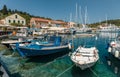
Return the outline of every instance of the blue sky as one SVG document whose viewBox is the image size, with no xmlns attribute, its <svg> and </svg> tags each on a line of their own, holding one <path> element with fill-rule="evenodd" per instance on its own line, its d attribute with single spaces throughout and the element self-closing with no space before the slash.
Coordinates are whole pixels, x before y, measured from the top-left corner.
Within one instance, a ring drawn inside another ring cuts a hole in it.
<svg viewBox="0 0 120 77">
<path fill-rule="evenodd" d="M 36 16 L 47 17 L 51 18 L 56 20 L 59 19 L 63 20 L 68 21 L 70 20 L 70 13 L 72 13 L 72 18 L 71 20 L 74 21 L 75 21 L 76 6 L 76 2 L 78 6 L 82 6 L 81 7 L 82 16 L 84 19 L 85 7 L 87 7 L 87 22 L 90 23 L 101 21 L 106 19 L 106 15 L 107 17 L 107 19 L 119 19 L 120 17 L 120 0 L 0 0 L 0 9 L 2 8 L 4 4 L 8 6 L 7 7 L 11 9 L 15 9 L 27 12 L 31 14 Z M 77 18 L 79 19 L 77 20 L 81 22 L 80 18 Z"/>
</svg>

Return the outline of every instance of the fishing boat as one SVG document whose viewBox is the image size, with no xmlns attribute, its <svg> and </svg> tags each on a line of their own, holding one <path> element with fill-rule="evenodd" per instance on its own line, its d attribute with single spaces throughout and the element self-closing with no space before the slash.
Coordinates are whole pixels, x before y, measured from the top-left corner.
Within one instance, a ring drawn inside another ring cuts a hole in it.
<svg viewBox="0 0 120 77">
<path fill-rule="evenodd" d="M 68 51 L 71 50 L 71 44 L 70 43 L 62 42 L 62 37 L 60 36 L 50 36 L 50 41 L 49 41 L 42 43 L 37 42 L 29 44 L 24 46 L 20 46 L 18 42 L 16 45 L 17 51 L 19 52 L 20 56 L 25 57 L 35 56 L 42 55 L 46 55 L 55 53 L 60 52 Z"/>
<path fill-rule="evenodd" d="M 116 58 L 120 59 L 120 36 L 117 37 L 117 38 L 109 43 L 108 44 L 108 52 L 115 56 Z"/>
<path fill-rule="evenodd" d="M 46 35 L 43 36 L 39 36 L 39 37 L 26 37 L 26 38 L 23 38 L 23 40 L 18 42 L 14 42 L 14 43 L 9 43 L 9 48 L 11 48 L 13 51 L 16 51 L 16 43 L 21 43 L 19 44 L 20 46 L 24 46 L 30 44 L 30 43 L 34 43 L 35 41 L 39 41 L 42 40 L 43 38 L 46 37 Z M 44 42 L 41 42 L 41 43 L 44 43 L 45 41 Z M 40 43 L 40 42 L 39 43 Z"/>
<path fill-rule="evenodd" d="M 23 40 L 21 38 L 17 39 L 19 38 L 15 39 L 2 40 L 1 43 L 2 44 L 9 48 L 10 48 L 10 44 L 14 44 L 18 42 L 23 42 Z"/>
<path fill-rule="evenodd" d="M 79 46 L 76 50 L 76 51 L 72 53 L 71 58 L 71 59 L 76 65 L 77 66 L 81 68 L 83 70 L 91 67 L 97 62 L 99 58 L 98 51 L 95 47 L 88 48 Z"/>
<path fill-rule="evenodd" d="M 28 38 L 18 37 L 14 37 L 16 38 L 12 38 L 6 39 L 1 41 L 1 44 L 5 45 L 6 47 L 11 48 L 10 44 L 22 43 L 29 42 L 33 39 L 32 38 Z"/>
</svg>

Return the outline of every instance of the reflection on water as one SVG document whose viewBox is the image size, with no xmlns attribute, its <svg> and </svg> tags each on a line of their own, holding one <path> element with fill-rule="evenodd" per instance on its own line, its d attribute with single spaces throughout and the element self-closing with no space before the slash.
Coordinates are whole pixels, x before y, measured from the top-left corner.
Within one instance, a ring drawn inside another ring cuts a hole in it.
<svg viewBox="0 0 120 77">
<path fill-rule="evenodd" d="M 112 71 L 119 77 L 120 75 L 120 60 L 114 57 L 113 55 L 109 54 L 108 57 L 107 62 L 108 66 L 111 70 Z"/>
<path fill-rule="evenodd" d="M 41 56 L 29 57 L 29 60 L 28 58 L 26 62 L 30 62 L 41 63 L 47 63 L 52 61 L 63 56 L 66 56 L 68 53 L 68 51 L 67 51 L 60 53 L 61 52 L 57 53 L 43 56 Z"/>
<path fill-rule="evenodd" d="M 112 33 L 106 32 L 108 33 L 102 32 L 101 31 L 98 35 L 99 37 L 104 38 L 116 38 L 117 37 L 119 33 Z"/>
</svg>

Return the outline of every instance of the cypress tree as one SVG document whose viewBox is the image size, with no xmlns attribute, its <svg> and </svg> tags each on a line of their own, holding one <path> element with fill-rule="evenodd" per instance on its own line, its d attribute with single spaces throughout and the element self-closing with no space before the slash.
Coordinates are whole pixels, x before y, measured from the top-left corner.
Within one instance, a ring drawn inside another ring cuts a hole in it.
<svg viewBox="0 0 120 77">
<path fill-rule="evenodd" d="M 3 15 L 7 15 L 8 14 L 7 7 L 5 4 L 2 9 L 2 11 Z"/>
</svg>

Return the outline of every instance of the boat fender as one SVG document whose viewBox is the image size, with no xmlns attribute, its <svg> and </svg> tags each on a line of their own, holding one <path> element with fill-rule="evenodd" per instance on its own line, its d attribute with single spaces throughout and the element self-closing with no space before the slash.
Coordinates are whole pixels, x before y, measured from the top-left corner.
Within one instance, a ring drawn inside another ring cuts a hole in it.
<svg viewBox="0 0 120 77">
<path fill-rule="evenodd" d="M 112 48 L 110 46 L 108 49 L 108 52 L 111 52 Z"/>
<path fill-rule="evenodd" d="M 71 46 L 71 44 L 68 44 L 69 49 L 73 48 Z"/>
<path fill-rule="evenodd" d="M 115 57 L 119 57 L 119 51 L 115 51 Z"/>
</svg>

